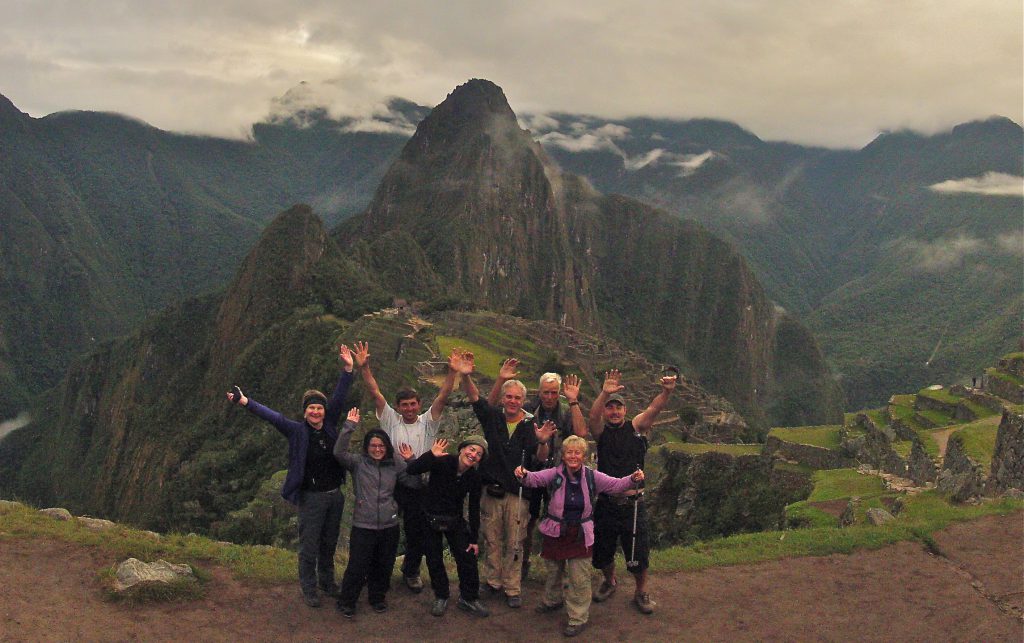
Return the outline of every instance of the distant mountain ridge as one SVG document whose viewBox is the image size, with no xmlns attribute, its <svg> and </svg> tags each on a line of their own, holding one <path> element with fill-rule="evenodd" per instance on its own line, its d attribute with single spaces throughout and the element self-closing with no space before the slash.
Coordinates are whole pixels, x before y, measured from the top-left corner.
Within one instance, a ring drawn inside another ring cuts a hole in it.
<svg viewBox="0 0 1024 643">
<path fill-rule="evenodd" d="M 590 329 L 599 329 L 620 340 L 635 343 L 659 359 L 680 363 L 705 386 L 730 400 L 754 422 L 820 421 L 836 417 L 842 401 L 811 336 L 796 322 L 787 322 L 776 312 L 740 255 L 694 223 L 683 222 L 629 198 L 602 196 L 580 178 L 561 171 L 519 125 L 500 88 L 489 81 L 474 80 L 458 87 L 426 117 L 383 179 L 366 213 L 353 217 L 339 228 L 339 238 L 351 246 L 385 232 L 409 234 L 430 268 L 450 292 L 488 309 Z M 403 295 L 418 296 L 403 288 L 404 274 L 386 287 Z M 779 368 L 781 361 L 797 354 L 798 368 Z M 779 336 L 779 327 L 788 324 L 792 332 Z"/>
</svg>

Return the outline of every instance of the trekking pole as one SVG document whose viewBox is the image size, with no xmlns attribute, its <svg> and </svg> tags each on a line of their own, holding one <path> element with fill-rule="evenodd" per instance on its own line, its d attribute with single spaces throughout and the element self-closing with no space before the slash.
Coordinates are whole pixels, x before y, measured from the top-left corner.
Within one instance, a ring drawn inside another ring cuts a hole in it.
<svg viewBox="0 0 1024 643">
<path fill-rule="evenodd" d="M 521 504 L 523 493 L 523 488 L 522 481 L 519 482 L 518 501 L 516 508 L 516 532 L 513 562 L 518 561 L 522 553 L 522 544 L 520 538 L 521 516 Z M 523 451 L 522 465 L 525 470 L 526 464 L 526 448 Z"/>
<path fill-rule="evenodd" d="M 639 566 L 639 562 L 636 558 L 635 548 L 637 535 L 638 513 L 638 504 L 640 497 L 640 491 L 638 486 L 637 491 L 633 498 L 634 509 L 633 513 L 632 536 L 631 552 L 630 559 L 626 564 L 627 570 L 636 570 Z M 639 472 L 640 468 L 638 465 L 637 469 Z"/>
</svg>

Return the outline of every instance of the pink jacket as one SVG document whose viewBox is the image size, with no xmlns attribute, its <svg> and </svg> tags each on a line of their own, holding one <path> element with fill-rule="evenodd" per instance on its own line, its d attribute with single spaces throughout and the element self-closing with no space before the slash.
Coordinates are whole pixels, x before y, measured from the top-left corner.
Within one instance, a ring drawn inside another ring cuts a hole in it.
<svg viewBox="0 0 1024 643">
<path fill-rule="evenodd" d="M 563 482 L 549 499 L 548 514 L 560 519 L 563 515 L 566 485 L 564 480 L 567 475 L 564 464 L 536 472 L 527 472 L 521 482 L 524 487 L 547 487 L 558 477 L 563 478 Z M 633 484 L 630 476 L 615 478 L 594 470 L 595 491 L 599 493 L 620 494 L 631 488 Z M 579 474 L 581 478 L 584 506 L 581 521 L 586 547 L 592 546 L 594 542 L 594 530 L 592 520 L 586 520 L 592 516 L 593 508 L 589 487 L 586 483 L 584 471 L 581 467 Z M 539 526 L 540 532 L 546 536 L 556 538 L 560 535 L 560 522 L 544 517 Z"/>
</svg>

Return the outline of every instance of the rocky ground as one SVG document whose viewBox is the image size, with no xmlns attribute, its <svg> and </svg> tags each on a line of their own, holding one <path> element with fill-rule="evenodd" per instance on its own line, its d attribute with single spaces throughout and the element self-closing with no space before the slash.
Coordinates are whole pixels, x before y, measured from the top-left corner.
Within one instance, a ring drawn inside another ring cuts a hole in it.
<svg viewBox="0 0 1024 643">
<path fill-rule="evenodd" d="M 593 605 L 585 639 L 617 641 L 656 640 L 756 640 L 1021 641 L 1024 636 L 1024 555 L 1024 512 L 952 526 L 934 535 L 936 555 L 916 542 L 901 543 L 874 551 L 653 576 L 649 588 L 659 607 L 653 616 L 642 616 L 630 607 L 631 581 L 627 579 L 608 603 Z M 376 615 L 363 603 L 355 620 L 345 621 L 329 603 L 317 611 L 303 605 L 294 584 L 263 586 L 241 583 L 224 570 L 214 568 L 207 598 L 196 602 L 128 607 L 103 600 L 97 571 L 117 561 L 99 550 L 52 540 L 0 539 L 0 641 L 37 640 L 470 640 L 521 641 L 560 636 L 564 614 L 536 615 L 533 610 L 542 589 L 536 583 L 526 586 L 524 608 L 513 611 L 492 598 L 492 617 L 478 620 L 451 608 L 442 619 L 429 616 L 429 594 L 412 595 L 400 586 L 391 591 L 389 612 Z"/>
</svg>

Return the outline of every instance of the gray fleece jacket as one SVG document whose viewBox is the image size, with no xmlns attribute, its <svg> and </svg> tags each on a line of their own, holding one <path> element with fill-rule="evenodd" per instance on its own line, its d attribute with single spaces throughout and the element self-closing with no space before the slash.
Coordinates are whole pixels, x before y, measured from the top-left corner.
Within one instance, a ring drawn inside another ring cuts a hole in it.
<svg viewBox="0 0 1024 643">
<path fill-rule="evenodd" d="M 353 526 L 367 529 L 380 530 L 398 525 L 398 507 L 393 495 L 395 485 L 400 483 L 410 487 L 419 487 L 419 477 L 406 474 L 406 462 L 394 453 L 393 445 L 385 432 L 375 428 L 368 432 L 364 438 L 362 452 L 358 454 L 348 452 L 351 439 L 357 425 L 346 419 L 334 447 L 333 455 L 343 467 L 351 473 L 354 490 Z M 368 453 L 367 448 L 372 437 L 380 438 L 385 444 L 386 454 L 383 460 L 374 460 Z"/>
</svg>

